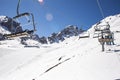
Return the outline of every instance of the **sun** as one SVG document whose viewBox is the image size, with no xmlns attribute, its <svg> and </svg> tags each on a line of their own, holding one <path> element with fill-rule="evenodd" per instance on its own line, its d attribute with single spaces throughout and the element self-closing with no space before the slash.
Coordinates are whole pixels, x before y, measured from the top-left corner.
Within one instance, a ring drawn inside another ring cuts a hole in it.
<svg viewBox="0 0 120 80">
<path fill-rule="evenodd" d="M 37 0 L 41 3 L 43 3 L 43 0 Z"/>
</svg>

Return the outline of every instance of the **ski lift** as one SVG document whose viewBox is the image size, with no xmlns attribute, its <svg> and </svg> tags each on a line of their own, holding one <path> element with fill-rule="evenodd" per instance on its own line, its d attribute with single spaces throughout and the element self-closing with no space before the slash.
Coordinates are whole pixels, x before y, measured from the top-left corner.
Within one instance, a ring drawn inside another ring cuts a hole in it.
<svg viewBox="0 0 120 80">
<path fill-rule="evenodd" d="M 100 0 L 97 0 L 97 4 L 99 8 L 99 9 L 104 21 L 107 25 L 101 25 L 103 26 L 98 25 L 98 24 L 94 27 L 95 31 L 101 31 L 100 35 L 99 33 L 98 36 L 98 40 L 102 46 L 102 51 L 104 51 L 104 46 L 105 42 L 107 45 L 111 45 L 111 42 L 114 46 L 114 38 L 113 34 L 114 36 L 113 32 L 110 31 L 110 26 L 108 22 L 106 22 L 104 15 L 103 10 L 99 1 Z"/>
<path fill-rule="evenodd" d="M 103 31 L 110 31 L 110 26 L 107 22 L 107 25 L 96 25 L 94 28 L 94 33 L 93 38 L 98 38 L 99 37 L 98 34 L 100 34 L 102 30 Z"/>
<path fill-rule="evenodd" d="M 96 25 L 94 28 L 95 31 L 99 31 L 108 30 L 110 29 L 110 27 L 107 23 L 107 25 Z"/>
<path fill-rule="evenodd" d="M 88 38 L 90 35 L 91 34 L 87 31 L 82 32 L 79 36 L 79 38 Z"/>
<path fill-rule="evenodd" d="M 34 16 L 32 13 L 29 13 L 27 12 L 19 14 L 19 8 L 20 0 L 18 1 L 17 10 L 17 16 L 13 17 L 12 22 L 11 22 L 11 26 L 13 26 L 13 22 L 12 24 L 13 21 L 17 21 L 16 22 L 21 24 L 21 22 L 19 22 L 20 17 L 21 18 L 25 18 L 25 21 L 27 21 L 24 25 L 23 23 L 22 27 L 25 26 L 29 26 L 27 25 L 31 26 L 29 25 L 33 26 L 33 29 L 31 30 L 26 29 L 18 32 L 14 31 L 16 32 L 9 34 L 4 34 L 4 37 L 7 38 L 21 37 L 29 36 L 35 32 L 33 31 L 36 31 L 35 27 Z M 17 27 L 16 29 L 19 27 L 20 27 L 21 25 Z"/>
<path fill-rule="evenodd" d="M 96 0 L 97 2 L 98 7 L 102 16 L 104 20 L 103 21 L 108 25 L 101 25 L 100 26 L 101 22 L 98 22 L 94 28 L 94 33 L 93 38 L 98 38 L 100 36 L 98 34 L 102 33 L 100 32 L 102 31 L 106 31 L 106 30 L 110 31 L 110 26 L 108 22 L 106 22 L 104 15 L 103 10 L 99 1 L 100 0 Z"/>
<path fill-rule="evenodd" d="M 105 42 L 107 45 L 111 45 L 111 42 L 114 46 L 114 32 L 113 34 L 110 30 L 109 32 L 107 31 L 101 31 L 101 34 L 99 34 L 98 40 L 102 46 L 102 51 L 104 51 L 104 46 Z"/>
<path fill-rule="evenodd" d="M 99 39 L 98 37 L 99 42 L 113 42 L 114 38 L 113 40 L 114 37 L 114 33 L 110 32 L 102 32 L 102 34 L 99 34 Z"/>
<path fill-rule="evenodd" d="M 31 13 L 23 13 L 18 15 L 14 17 L 13 16 L 13 20 L 17 21 L 18 19 L 22 17 L 27 17 L 28 19 L 31 15 L 32 19 L 32 22 L 30 19 L 26 21 L 29 22 L 24 25 L 31 25 L 32 23 L 33 29 L 34 30 L 29 30 L 27 29 L 19 32 L 15 32 L 10 34 L 5 34 L 4 37 L 7 38 L 19 37 L 23 37 L 28 36 L 34 33 L 34 31 L 36 31 L 35 27 L 34 18 L 33 14 Z"/>
<path fill-rule="evenodd" d="M 93 38 L 98 38 L 100 36 L 98 34 L 102 33 L 100 32 L 102 31 L 94 31 Z"/>
</svg>

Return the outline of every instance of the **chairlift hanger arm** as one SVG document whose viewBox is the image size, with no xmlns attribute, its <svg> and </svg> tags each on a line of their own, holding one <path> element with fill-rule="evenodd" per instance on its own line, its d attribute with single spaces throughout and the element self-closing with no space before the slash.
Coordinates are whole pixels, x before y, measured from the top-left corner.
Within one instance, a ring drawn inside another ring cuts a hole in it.
<svg viewBox="0 0 120 80">
<path fill-rule="evenodd" d="M 31 13 L 26 12 L 26 13 L 19 14 L 20 1 L 22 0 L 18 0 L 17 9 L 17 16 L 16 16 L 12 18 L 15 19 L 25 16 L 30 16 L 30 14 L 32 18 L 32 22 L 34 30 L 32 31 L 36 31 L 34 19 L 34 15 Z"/>
<path fill-rule="evenodd" d="M 19 0 L 17 6 L 17 15 L 19 15 L 19 11 L 20 1 L 22 0 Z"/>
<path fill-rule="evenodd" d="M 18 15 L 12 18 L 14 19 L 21 18 L 19 17 L 25 16 L 29 16 L 31 14 L 27 12 L 25 13 L 23 13 Z"/>
<path fill-rule="evenodd" d="M 34 15 L 31 13 L 25 12 L 27 13 L 23 13 L 18 15 L 12 18 L 15 19 L 25 16 L 31 16 L 33 28 L 33 31 L 36 31 L 34 18 Z"/>
<path fill-rule="evenodd" d="M 35 32 L 36 30 L 36 28 L 34 18 L 34 16 L 31 12 L 32 19 L 34 30 Z"/>
</svg>

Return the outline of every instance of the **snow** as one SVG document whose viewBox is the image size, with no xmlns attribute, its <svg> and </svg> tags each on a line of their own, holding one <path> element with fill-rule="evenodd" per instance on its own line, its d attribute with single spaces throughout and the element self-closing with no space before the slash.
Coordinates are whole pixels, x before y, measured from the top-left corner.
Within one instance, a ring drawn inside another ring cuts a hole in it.
<svg viewBox="0 0 120 80">
<path fill-rule="evenodd" d="M 18 38 L 14 39 L 16 40 L 8 40 L 0 41 L 0 48 L 19 48 L 24 46 L 20 43 L 20 39 Z"/>
<path fill-rule="evenodd" d="M 0 23 L 3 22 L 7 22 L 8 20 L 9 19 L 5 17 L 7 16 L 0 16 Z"/>
<path fill-rule="evenodd" d="M 0 24 L 0 33 L 3 34 L 10 34 L 10 33 L 7 29 L 6 31 L 4 25 L 2 28 Z"/>
<path fill-rule="evenodd" d="M 5 30 L 6 28 L 5 27 L 0 25 L 0 33 L 3 34 L 8 34 L 11 33 L 7 30 Z M 8 20 L 7 16 L 0 16 L 0 23 L 5 22 L 9 21 Z"/>
<path fill-rule="evenodd" d="M 40 43 L 39 42 L 34 40 L 28 39 L 28 41 L 27 39 L 25 43 L 30 46 L 39 46 Z"/>
<path fill-rule="evenodd" d="M 117 14 L 117 16 L 111 16 L 106 18 L 105 20 L 109 22 L 112 27 L 111 26 L 111 30 L 114 32 L 115 44 L 117 45 L 113 45 L 109 46 L 105 45 L 105 50 L 103 53 L 101 50 L 101 44 L 99 43 L 97 38 L 93 38 L 94 32 L 94 25 L 88 30 L 90 35 L 90 37 L 84 38 L 80 38 L 79 40 L 79 36 L 75 36 L 68 38 L 65 39 L 65 41 L 58 43 L 50 44 L 46 45 L 42 45 L 35 41 L 29 40 L 27 42 L 30 46 L 32 45 L 36 45 L 40 47 L 25 47 L 21 44 L 19 39 L 11 40 L 0 41 L 0 80 L 115 80 L 120 79 L 120 37 L 120 33 L 115 31 L 119 31 L 120 23 L 120 18 Z M 110 20 L 108 19 L 111 18 Z"/>
</svg>

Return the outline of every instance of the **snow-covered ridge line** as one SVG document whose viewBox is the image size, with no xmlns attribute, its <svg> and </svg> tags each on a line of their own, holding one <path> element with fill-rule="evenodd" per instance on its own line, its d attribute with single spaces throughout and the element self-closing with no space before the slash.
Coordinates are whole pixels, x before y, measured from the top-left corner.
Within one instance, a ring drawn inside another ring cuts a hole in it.
<svg viewBox="0 0 120 80">
<path fill-rule="evenodd" d="M 77 28 L 79 27 L 73 25 L 69 25 L 65 27 L 66 28 L 60 31 L 61 32 L 51 34 L 49 37 L 43 37 L 45 36 L 41 37 L 40 37 L 36 34 L 35 34 L 30 37 L 22 38 L 21 40 L 21 44 L 26 45 L 30 45 L 26 42 L 29 42 L 26 40 L 31 40 L 35 41 L 34 40 L 39 42 L 41 44 L 58 43 L 63 41 L 67 38 L 74 36 L 79 36 L 77 35 L 81 36 L 82 34 L 81 33 L 85 30 L 81 31 L 82 30 Z M 108 22 L 111 27 L 111 30 L 114 32 L 116 32 L 116 28 L 115 30 L 116 26 L 118 29 L 119 27 L 120 14 L 116 14 L 116 15 L 106 17 L 106 18 L 93 25 L 88 31 L 90 33 L 86 33 L 90 35 L 89 36 L 92 36 L 94 32 L 94 30 L 93 30 L 95 25 L 99 23 L 99 25 L 106 25 L 106 22 Z M 6 23 L 9 23 L 11 19 L 9 17 L 5 16 L 0 16 L 0 25 L 1 23 L 0 28 L 0 36 L 1 40 L 3 38 L 2 34 L 8 34 L 10 33 L 10 29 L 6 29 L 6 27 L 1 25 L 4 23 L 6 26 Z M 118 30 L 117 32 L 119 32 Z M 80 33 L 81 35 L 79 35 Z M 86 36 L 88 37 L 88 35 Z"/>
<path fill-rule="evenodd" d="M 120 33 L 115 31 L 120 30 L 120 20 L 119 16 L 114 15 L 116 16 L 111 16 L 106 18 L 106 21 L 108 21 L 111 27 L 110 30 L 114 32 L 114 37 L 115 45 L 105 45 L 105 50 L 103 53 L 101 50 L 101 44 L 99 43 L 97 38 L 93 38 L 92 35 L 94 35 L 94 27 L 97 23 L 94 25 L 88 30 L 90 34 L 90 37 L 82 38 L 78 37 L 81 35 L 78 35 L 67 38 L 69 35 L 66 36 L 64 41 L 58 43 L 50 44 L 40 44 L 40 43 L 30 39 L 30 38 L 25 42 L 29 45 L 27 46 L 36 45 L 40 47 L 38 48 L 30 47 L 26 48 L 25 49 L 21 43 L 21 39 L 17 38 L 14 40 L 10 40 L 0 41 L 0 80 L 120 80 Z M 101 25 L 106 24 L 101 20 L 99 25 Z M 66 28 L 65 31 L 67 31 Z M 59 34 L 61 33 L 60 31 Z"/>
</svg>

